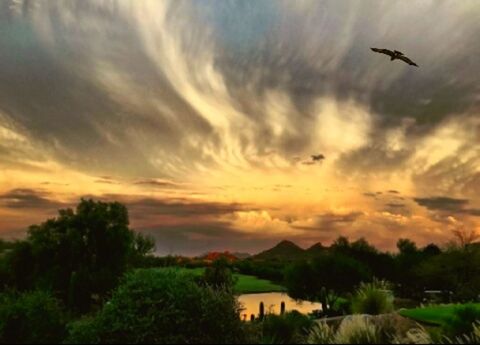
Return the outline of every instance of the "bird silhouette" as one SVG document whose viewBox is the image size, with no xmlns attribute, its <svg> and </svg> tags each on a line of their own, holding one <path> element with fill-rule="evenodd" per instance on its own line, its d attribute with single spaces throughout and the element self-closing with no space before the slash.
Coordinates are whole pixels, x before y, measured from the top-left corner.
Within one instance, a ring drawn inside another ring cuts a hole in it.
<svg viewBox="0 0 480 345">
<path fill-rule="evenodd" d="M 392 51 L 388 49 L 371 48 L 371 50 L 377 53 L 381 53 L 390 56 L 390 61 L 397 60 L 397 59 L 403 61 L 408 64 L 414 66 L 418 67 L 418 65 L 410 59 L 407 57 L 401 52 L 396 50 Z"/>
<path fill-rule="evenodd" d="M 323 154 L 320 154 L 316 155 L 311 155 L 312 161 L 320 161 L 324 159 L 325 159 L 325 156 Z"/>
</svg>

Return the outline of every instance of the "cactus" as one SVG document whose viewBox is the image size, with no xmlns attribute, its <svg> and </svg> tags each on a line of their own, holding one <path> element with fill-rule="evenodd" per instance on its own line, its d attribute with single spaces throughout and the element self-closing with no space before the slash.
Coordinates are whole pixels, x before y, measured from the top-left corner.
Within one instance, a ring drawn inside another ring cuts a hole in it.
<svg viewBox="0 0 480 345">
<path fill-rule="evenodd" d="M 283 300 L 281 303 L 280 313 L 281 315 L 285 314 L 285 303 Z"/>
<path fill-rule="evenodd" d="M 251 322 L 255 321 L 255 315 L 253 314 L 251 314 L 250 319 Z"/>
<path fill-rule="evenodd" d="M 265 311 L 264 307 L 264 303 L 262 302 L 260 302 L 259 309 L 259 319 L 262 320 L 264 319 Z"/>
</svg>

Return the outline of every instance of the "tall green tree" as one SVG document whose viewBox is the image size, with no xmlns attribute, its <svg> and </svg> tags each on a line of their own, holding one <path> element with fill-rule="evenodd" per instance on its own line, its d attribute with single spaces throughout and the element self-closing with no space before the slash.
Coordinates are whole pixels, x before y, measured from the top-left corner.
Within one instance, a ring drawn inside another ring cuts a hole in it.
<svg viewBox="0 0 480 345">
<path fill-rule="evenodd" d="M 117 202 L 104 202 L 82 199 L 76 209 L 60 209 L 58 216 L 41 224 L 31 226 L 26 240 L 15 245 L 5 258 L 10 271 L 8 285 L 13 288 L 24 290 L 35 288 L 51 290 L 72 309 L 81 312 L 87 311 L 94 300 L 102 300 L 115 285 L 133 260 L 147 253 L 152 247 L 151 242 L 140 235 L 136 235 L 129 227 L 128 213 L 125 206 Z"/>
</svg>

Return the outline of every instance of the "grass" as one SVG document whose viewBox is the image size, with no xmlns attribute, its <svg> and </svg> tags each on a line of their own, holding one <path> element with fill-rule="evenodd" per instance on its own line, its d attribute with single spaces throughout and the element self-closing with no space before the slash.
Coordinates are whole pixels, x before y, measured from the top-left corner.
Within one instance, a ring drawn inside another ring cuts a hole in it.
<svg viewBox="0 0 480 345">
<path fill-rule="evenodd" d="M 286 288 L 280 285 L 274 283 L 268 280 L 261 279 L 254 276 L 234 273 L 234 277 L 236 278 L 236 283 L 234 289 L 235 293 L 238 294 L 266 293 L 269 292 L 285 292 Z M 176 268 L 179 270 L 193 274 L 199 276 L 204 273 L 204 268 L 186 269 L 188 268 Z"/>
<path fill-rule="evenodd" d="M 447 305 L 440 305 L 430 306 L 422 308 L 408 309 L 399 311 L 400 315 L 404 316 L 423 323 L 432 325 L 441 326 L 445 325 L 448 321 L 454 314 L 454 310 L 461 305 L 457 304 L 449 304 Z M 474 305 L 480 310 L 480 303 Z"/>
</svg>

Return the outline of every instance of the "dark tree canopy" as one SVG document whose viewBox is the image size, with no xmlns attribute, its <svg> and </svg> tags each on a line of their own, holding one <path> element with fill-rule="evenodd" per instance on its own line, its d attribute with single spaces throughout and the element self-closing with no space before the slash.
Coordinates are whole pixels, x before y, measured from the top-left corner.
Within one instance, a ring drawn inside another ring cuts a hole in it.
<svg viewBox="0 0 480 345">
<path fill-rule="evenodd" d="M 118 279 L 125 271 L 130 262 L 139 256 L 144 255 L 152 249 L 152 242 L 133 232 L 129 227 L 128 213 L 125 206 L 117 202 L 112 203 L 89 200 L 82 200 L 76 208 L 60 210 L 58 216 L 41 224 L 31 226 L 26 240 L 16 243 L 11 251 L 6 256 L 6 265 L 9 270 L 7 285 L 20 290 L 38 288 L 51 290 L 71 308 L 78 311 L 85 311 L 95 299 L 102 299 L 117 283 Z"/>
</svg>

